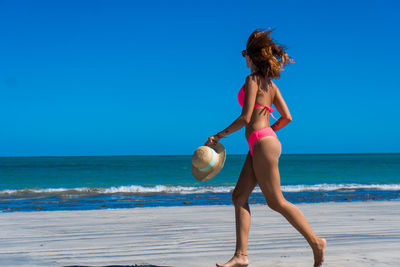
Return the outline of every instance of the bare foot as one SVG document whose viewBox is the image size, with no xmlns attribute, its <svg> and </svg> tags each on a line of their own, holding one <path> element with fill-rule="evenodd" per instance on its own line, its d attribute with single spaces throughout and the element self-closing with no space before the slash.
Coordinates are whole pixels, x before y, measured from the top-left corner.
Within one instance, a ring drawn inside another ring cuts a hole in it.
<svg viewBox="0 0 400 267">
<path fill-rule="evenodd" d="M 313 248 L 314 258 L 314 267 L 318 267 L 321 266 L 324 261 L 324 254 L 327 242 L 326 241 L 324 238 L 319 238 L 319 240 L 315 247 Z"/>
<path fill-rule="evenodd" d="M 216 263 L 216 266 L 219 267 L 245 267 L 249 265 L 247 255 L 239 254 L 235 254 L 229 261 L 224 264 L 222 264 Z"/>
</svg>

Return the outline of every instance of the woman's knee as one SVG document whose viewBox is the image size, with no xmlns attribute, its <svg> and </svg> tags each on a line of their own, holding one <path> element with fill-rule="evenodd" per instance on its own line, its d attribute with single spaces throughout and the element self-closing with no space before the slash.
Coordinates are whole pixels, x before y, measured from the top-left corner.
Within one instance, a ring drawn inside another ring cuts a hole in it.
<svg viewBox="0 0 400 267">
<path fill-rule="evenodd" d="M 246 194 L 241 193 L 239 190 L 234 190 L 232 193 L 232 200 L 235 206 L 242 206 L 248 203 L 248 197 L 250 197 Z"/>
<path fill-rule="evenodd" d="M 275 211 L 280 212 L 285 209 L 285 208 L 287 204 L 287 200 L 286 200 L 283 198 L 279 199 L 273 199 L 267 200 L 267 204 L 271 209 Z"/>
</svg>

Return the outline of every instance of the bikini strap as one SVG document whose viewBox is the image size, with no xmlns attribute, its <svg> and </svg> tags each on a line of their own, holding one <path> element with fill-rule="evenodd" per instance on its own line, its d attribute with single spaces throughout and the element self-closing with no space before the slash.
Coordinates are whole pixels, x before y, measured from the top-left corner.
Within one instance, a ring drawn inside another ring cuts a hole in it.
<svg viewBox="0 0 400 267">
<path fill-rule="evenodd" d="M 267 106 L 264 106 L 269 112 L 272 117 L 276 120 L 277 120 L 272 113 L 272 111 L 275 111 L 275 109 Z"/>
</svg>

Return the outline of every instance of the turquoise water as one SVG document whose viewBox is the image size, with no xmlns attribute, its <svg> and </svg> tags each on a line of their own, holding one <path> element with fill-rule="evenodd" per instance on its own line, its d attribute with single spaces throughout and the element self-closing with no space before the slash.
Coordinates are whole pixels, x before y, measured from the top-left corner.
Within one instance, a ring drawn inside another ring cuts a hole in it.
<svg viewBox="0 0 400 267">
<path fill-rule="evenodd" d="M 234 187 L 245 159 L 246 155 L 227 155 L 225 166 L 216 177 L 206 182 L 199 182 L 191 175 L 191 155 L 187 156 L 100 156 L 78 157 L 0 157 L 0 211 L 22 210 L 65 209 L 60 203 L 70 203 L 68 207 L 79 209 L 116 207 L 111 205 L 118 201 L 130 206 L 184 205 L 184 203 L 208 205 L 217 199 L 218 204 L 230 204 L 230 193 Z M 282 155 L 279 162 L 282 190 L 287 196 L 291 196 L 294 202 L 344 201 L 373 199 L 377 200 L 398 199 L 400 188 L 400 154 L 299 154 L 297 155 Z M 261 202 L 265 202 L 257 186 L 253 194 Z M 88 204 L 90 199 L 94 203 L 93 207 Z M 42 199 L 39 206 L 36 200 Z"/>
</svg>

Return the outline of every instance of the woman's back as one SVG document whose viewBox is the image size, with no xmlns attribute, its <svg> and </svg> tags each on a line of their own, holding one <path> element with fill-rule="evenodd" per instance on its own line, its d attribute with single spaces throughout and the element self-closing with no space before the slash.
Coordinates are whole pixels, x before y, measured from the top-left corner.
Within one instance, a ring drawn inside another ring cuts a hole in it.
<svg viewBox="0 0 400 267">
<path fill-rule="evenodd" d="M 270 78 L 266 78 L 261 75 L 255 74 L 251 74 L 255 80 L 258 88 L 255 103 L 256 104 L 253 111 L 250 122 L 246 127 L 245 134 L 246 138 L 255 130 L 267 127 L 269 127 L 269 117 L 270 111 L 266 108 L 261 106 L 271 107 L 274 102 L 276 87 Z M 258 103 L 259 107 L 256 107 Z M 245 89 L 246 91 L 246 84 Z"/>
</svg>

